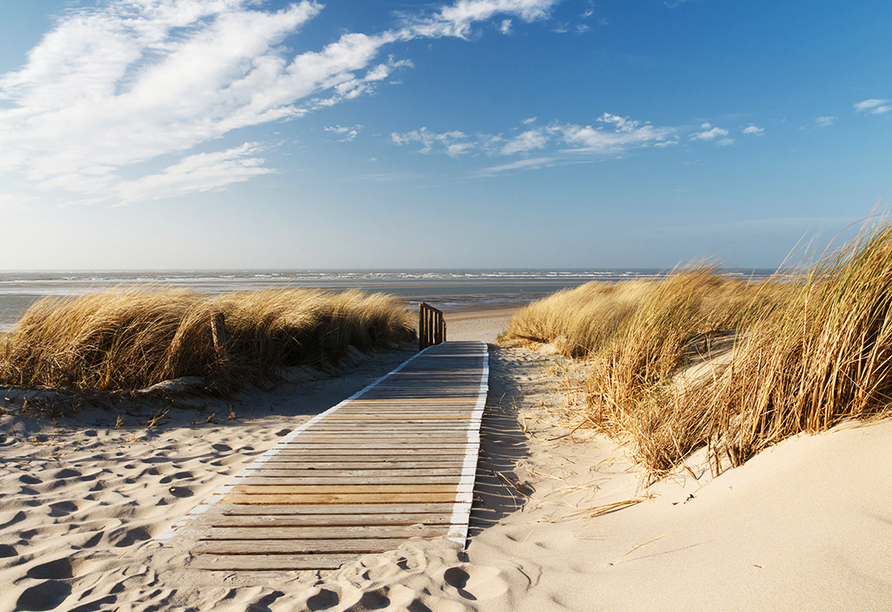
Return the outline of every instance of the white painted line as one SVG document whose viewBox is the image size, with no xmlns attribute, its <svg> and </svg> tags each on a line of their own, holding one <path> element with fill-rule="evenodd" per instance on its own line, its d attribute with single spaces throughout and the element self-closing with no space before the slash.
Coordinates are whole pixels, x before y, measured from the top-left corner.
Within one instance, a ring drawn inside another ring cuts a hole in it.
<svg viewBox="0 0 892 612">
<path fill-rule="evenodd" d="M 473 499 L 473 486 L 475 481 L 480 442 L 480 436 L 479 432 L 488 392 L 489 366 L 488 348 L 484 343 L 483 356 L 483 365 L 477 399 L 467 430 L 468 434 L 468 442 L 464 457 L 460 484 L 458 488 L 450 522 L 461 527 L 455 530 L 451 529 L 447 539 L 459 543 L 463 548 L 466 544 L 471 503 Z"/>
</svg>

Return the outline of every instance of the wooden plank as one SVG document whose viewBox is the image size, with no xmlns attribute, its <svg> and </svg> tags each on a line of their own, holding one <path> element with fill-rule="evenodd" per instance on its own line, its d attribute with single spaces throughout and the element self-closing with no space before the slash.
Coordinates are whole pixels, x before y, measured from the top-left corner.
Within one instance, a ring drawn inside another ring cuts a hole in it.
<svg viewBox="0 0 892 612">
<path fill-rule="evenodd" d="M 416 403 L 420 405 L 431 406 L 438 406 L 443 407 L 452 405 L 457 406 L 473 406 L 476 402 L 476 396 L 458 394 L 440 393 L 432 393 L 427 395 L 404 393 L 394 390 L 394 392 L 387 397 L 383 397 L 379 399 L 372 399 L 356 400 L 353 402 L 354 408 L 360 408 L 364 406 L 372 406 L 382 404 L 390 405 L 411 404 Z"/>
<path fill-rule="evenodd" d="M 213 514 L 229 516 L 262 514 L 272 516 L 295 516 L 325 514 L 339 515 L 346 514 L 373 514 L 381 516 L 392 514 L 398 515 L 414 513 L 445 514 L 452 512 L 455 503 L 451 500 L 442 504 L 437 502 L 407 504 L 388 502 L 383 502 L 375 504 L 335 504 L 324 506 L 313 504 L 302 505 L 298 504 L 278 505 L 271 504 L 260 507 L 252 505 L 234 505 L 223 502 L 206 506 L 205 510 L 200 516 L 209 516 Z"/>
<path fill-rule="evenodd" d="M 310 554 L 300 555 L 291 555 L 281 554 L 277 555 L 259 554 L 217 555 L 203 554 L 193 559 L 189 565 L 190 569 L 216 571 L 232 571 L 271 572 L 313 570 L 326 570 L 337 569 L 345 562 L 355 558 L 355 553 L 314 555 Z"/>
<path fill-rule="evenodd" d="M 401 537 L 394 538 L 364 538 L 340 540 L 322 539 L 288 540 L 267 540 L 262 543 L 264 553 L 270 555 L 302 553 L 367 553 L 384 552 L 398 547 L 406 539 Z M 197 554 L 216 554 L 227 555 L 256 554 L 258 550 L 258 541 L 226 540 L 203 540 L 195 543 L 193 552 Z"/>
<path fill-rule="evenodd" d="M 343 448 L 319 450 L 310 448 L 287 448 L 283 447 L 276 453 L 275 457 L 300 456 L 305 457 L 320 456 L 353 458 L 356 460 L 375 459 L 379 460 L 387 458 L 402 459 L 412 455 L 419 455 L 431 461 L 430 455 L 427 449 L 400 448 L 399 450 L 391 449 L 365 449 L 360 453 Z M 463 449 L 448 449 L 442 452 L 438 452 L 436 456 L 450 455 L 461 456 L 465 455 Z"/>
<path fill-rule="evenodd" d="M 454 492 L 444 493 L 338 493 L 258 495 L 250 494 L 225 494 L 221 501 L 232 504 L 363 504 L 398 503 L 442 503 L 454 501 L 456 497 Z"/>
<path fill-rule="evenodd" d="M 209 517 L 208 524 L 212 523 L 214 528 L 237 527 L 259 527 L 270 528 L 293 527 L 332 527 L 347 526 L 424 525 L 451 525 L 451 516 L 444 512 L 434 513 L 410 513 L 383 514 L 373 513 L 334 514 L 258 515 L 241 514 L 233 516 L 227 515 Z"/>
<path fill-rule="evenodd" d="M 361 450 L 398 449 L 402 452 L 405 446 L 420 452 L 424 449 L 448 448 L 459 447 L 463 448 L 467 446 L 467 431 L 464 436 L 439 437 L 406 439 L 368 438 L 363 437 L 355 441 L 344 440 L 344 436 L 332 436 L 318 437 L 308 436 L 298 441 L 283 444 L 279 447 L 279 451 L 291 451 L 300 449 L 317 450 L 351 449 Z"/>
<path fill-rule="evenodd" d="M 212 527 L 200 540 L 205 541 L 230 540 L 268 541 L 291 540 L 331 540 L 373 538 L 397 538 L 408 539 L 414 537 L 438 537 L 448 534 L 450 525 L 437 525 L 412 524 L 408 525 L 350 525 L 276 526 L 272 525 L 254 526 Z"/>
<path fill-rule="evenodd" d="M 406 459 L 402 460 L 396 459 L 383 460 L 379 459 L 367 459 L 363 461 L 333 460 L 329 458 L 307 455 L 309 456 L 287 458 L 283 457 L 276 458 L 252 465 L 259 467 L 277 469 L 289 468 L 302 469 L 326 469 L 355 470 L 419 469 L 455 467 L 460 469 L 462 465 L 461 459 L 457 459 L 453 456 L 439 460 Z"/>
<path fill-rule="evenodd" d="M 232 487 L 232 494 L 241 495 L 303 494 L 314 494 L 318 493 L 333 494 L 368 494 L 383 493 L 387 494 L 410 493 L 449 493 L 455 491 L 456 486 L 451 484 L 402 485 L 392 484 L 376 484 L 372 485 L 360 484 L 331 484 L 319 485 L 294 483 L 289 485 L 268 485 L 264 486 L 236 485 Z"/>
<path fill-rule="evenodd" d="M 408 419 L 405 413 L 401 414 L 370 414 L 362 416 L 346 414 L 333 415 L 325 420 L 337 423 L 354 421 L 373 422 L 381 421 L 385 422 L 394 421 L 399 421 L 403 423 L 422 425 L 429 421 L 444 421 L 446 422 L 459 420 L 463 421 L 467 418 L 467 414 L 443 414 L 434 412 L 426 414 L 413 414 Z"/>
<path fill-rule="evenodd" d="M 407 478 L 452 477 L 456 476 L 456 470 L 450 467 L 406 468 L 399 468 L 359 469 L 345 470 L 338 468 L 333 469 L 277 468 L 264 468 L 259 466 L 250 470 L 244 470 L 235 478 L 269 477 L 267 478 L 288 477 L 293 478 L 300 482 L 304 482 L 304 478 L 322 477 L 331 479 L 352 478 L 376 478 L 380 477 Z"/>
<path fill-rule="evenodd" d="M 292 485 L 296 483 L 303 485 L 382 485 L 448 485 L 455 489 L 460 481 L 460 477 L 454 474 L 443 476 L 395 476 L 387 474 L 380 476 L 351 476 L 340 473 L 335 476 L 328 475 L 311 477 L 281 476 L 275 477 L 265 475 L 249 476 L 233 481 L 233 484 L 252 486 L 279 486 Z"/>
</svg>

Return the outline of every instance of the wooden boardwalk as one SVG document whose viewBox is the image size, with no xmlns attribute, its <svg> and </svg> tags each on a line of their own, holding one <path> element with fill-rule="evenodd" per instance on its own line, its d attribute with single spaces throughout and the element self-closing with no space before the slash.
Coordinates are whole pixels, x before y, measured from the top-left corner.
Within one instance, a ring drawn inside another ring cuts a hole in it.
<svg viewBox="0 0 892 612">
<path fill-rule="evenodd" d="M 285 570 L 332 569 L 361 555 L 392 550 L 408 537 L 447 537 L 462 544 L 466 541 L 480 438 L 479 429 L 488 387 L 488 356 L 483 342 L 449 342 L 426 349 L 380 380 L 296 429 L 161 537 L 165 539 L 187 530 L 195 539 L 192 568 L 218 570 Z"/>
</svg>

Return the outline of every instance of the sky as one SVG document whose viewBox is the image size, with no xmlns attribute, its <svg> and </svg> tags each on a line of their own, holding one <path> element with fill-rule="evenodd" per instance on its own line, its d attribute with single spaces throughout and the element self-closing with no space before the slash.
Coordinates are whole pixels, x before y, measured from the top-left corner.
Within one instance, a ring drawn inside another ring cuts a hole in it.
<svg viewBox="0 0 892 612">
<path fill-rule="evenodd" d="M 892 4 L 885 0 L 601 0 L 454 0 L 450 2 L 219 0 L 32 0 L 0 3 L 0 270 L 83 269 L 544 268 L 667 268 L 703 259 L 726 266 L 772 268 L 808 257 L 888 206 L 892 181 Z"/>
</svg>

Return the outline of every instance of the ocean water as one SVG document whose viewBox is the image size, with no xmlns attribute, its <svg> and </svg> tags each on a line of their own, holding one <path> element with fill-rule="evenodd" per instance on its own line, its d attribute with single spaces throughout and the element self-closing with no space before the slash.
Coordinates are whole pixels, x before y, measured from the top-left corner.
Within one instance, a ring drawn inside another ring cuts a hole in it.
<svg viewBox="0 0 892 612">
<path fill-rule="evenodd" d="M 123 287 L 142 287 L 187 288 L 202 292 L 221 293 L 229 291 L 303 287 L 337 291 L 355 288 L 371 292 L 384 292 L 398 295 L 411 308 L 424 301 L 446 312 L 518 307 L 542 298 L 556 291 L 593 281 L 616 282 L 625 280 L 657 278 L 666 272 L 660 270 L 624 269 L 510 270 L 457 269 L 453 270 L 274 270 L 152 271 L 0 272 L 0 331 L 9 331 L 34 301 L 49 296 L 71 296 Z M 758 270 L 725 270 L 726 274 L 749 278 L 764 278 L 774 271 Z"/>
</svg>

